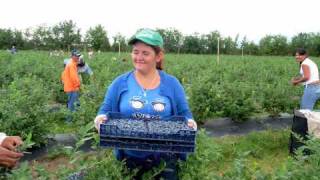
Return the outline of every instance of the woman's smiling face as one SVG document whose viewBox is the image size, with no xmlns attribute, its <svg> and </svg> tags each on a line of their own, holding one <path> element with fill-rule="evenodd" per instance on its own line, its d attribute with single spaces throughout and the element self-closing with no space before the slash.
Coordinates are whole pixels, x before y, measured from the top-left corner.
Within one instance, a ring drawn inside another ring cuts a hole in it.
<svg viewBox="0 0 320 180">
<path fill-rule="evenodd" d="M 147 72 L 153 69 L 156 69 L 156 63 L 161 60 L 160 59 L 159 55 L 157 55 L 155 51 L 152 47 L 141 42 L 136 42 L 133 46 L 133 47 L 131 55 L 133 63 L 134 66 L 136 70 L 143 72 Z"/>
<path fill-rule="evenodd" d="M 297 62 L 302 62 L 305 58 L 306 60 L 306 55 L 301 55 L 298 53 L 296 53 L 295 56 Z"/>
</svg>

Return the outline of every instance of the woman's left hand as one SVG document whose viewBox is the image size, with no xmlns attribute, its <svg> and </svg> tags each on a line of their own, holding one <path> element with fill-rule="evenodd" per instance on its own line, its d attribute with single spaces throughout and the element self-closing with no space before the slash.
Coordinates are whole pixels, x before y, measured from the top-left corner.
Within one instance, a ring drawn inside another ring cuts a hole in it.
<svg viewBox="0 0 320 180">
<path fill-rule="evenodd" d="M 188 119 L 188 126 L 194 129 L 195 130 L 197 130 L 197 123 L 192 119 Z"/>
<path fill-rule="evenodd" d="M 294 78 L 292 78 L 291 81 L 292 85 L 297 85 L 301 82 L 299 80 L 301 79 L 296 77 Z"/>
</svg>

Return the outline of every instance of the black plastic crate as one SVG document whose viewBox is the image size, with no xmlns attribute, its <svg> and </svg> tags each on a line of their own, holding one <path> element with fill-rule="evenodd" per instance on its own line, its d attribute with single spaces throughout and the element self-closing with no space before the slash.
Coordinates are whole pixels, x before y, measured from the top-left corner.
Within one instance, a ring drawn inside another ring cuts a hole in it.
<svg viewBox="0 0 320 180">
<path fill-rule="evenodd" d="M 196 132 L 193 128 L 188 127 L 185 118 L 181 116 L 173 116 L 169 118 L 159 120 L 149 119 L 143 118 L 145 119 L 130 118 L 123 116 L 119 113 L 108 113 L 107 115 L 108 119 L 106 123 L 100 125 L 100 145 L 104 147 L 110 147 L 122 149 L 128 149 L 146 151 L 171 152 L 179 152 L 183 153 L 188 152 L 194 152 Z"/>
<path fill-rule="evenodd" d="M 105 138 L 100 140 L 100 145 L 104 147 L 108 147 L 120 149 L 134 150 L 145 151 L 165 152 L 178 153 L 185 153 L 194 152 L 195 148 L 195 144 L 193 143 L 184 143 L 173 141 L 161 141 L 157 140 L 155 141 L 149 140 L 118 138 Z"/>
<path fill-rule="evenodd" d="M 306 144 L 302 141 L 307 141 L 308 139 L 308 121 L 306 117 L 300 112 L 297 110 L 295 110 L 294 113 L 292 124 L 291 132 L 289 142 L 289 153 L 293 155 L 295 155 L 295 151 L 300 147 L 305 145 Z M 309 150 L 305 148 L 304 153 L 305 155 L 310 154 Z M 296 135 L 300 137 L 303 140 L 301 141 L 296 137 Z"/>
</svg>

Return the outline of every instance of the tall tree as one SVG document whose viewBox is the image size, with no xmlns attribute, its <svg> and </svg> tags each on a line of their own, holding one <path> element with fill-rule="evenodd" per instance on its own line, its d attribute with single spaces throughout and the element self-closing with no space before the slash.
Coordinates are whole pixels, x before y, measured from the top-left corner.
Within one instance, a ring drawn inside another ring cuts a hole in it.
<svg viewBox="0 0 320 180">
<path fill-rule="evenodd" d="M 31 28 L 27 28 L 23 33 L 25 43 L 24 41 L 24 49 L 32 49 L 34 48 L 32 42 L 31 43 L 32 39 L 32 35 Z"/>
<path fill-rule="evenodd" d="M 313 52 L 309 50 L 313 49 L 312 48 L 312 34 L 306 33 L 298 33 L 297 35 L 293 36 L 291 42 L 290 47 L 292 55 L 293 54 L 295 53 L 295 49 L 298 48 L 304 48 L 308 50 L 309 54 L 313 54 Z"/>
<path fill-rule="evenodd" d="M 222 40 L 221 39 L 221 36 L 219 32 L 218 31 L 215 31 L 211 32 L 209 34 L 205 35 L 207 38 L 207 40 L 206 45 L 208 49 L 208 53 L 211 54 L 216 54 L 217 50 L 218 39 Z M 223 47 L 220 43 L 220 48 Z"/>
<path fill-rule="evenodd" d="M 312 43 L 313 49 L 312 47 L 313 53 L 312 51 L 313 55 L 318 56 L 320 55 L 320 33 L 314 33 L 312 39 Z"/>
<path fill-rule="evenodd" d="M 260 40 L 259 44 L 261 52 L 264 55 L 287 55 L 288 53 L 288 46 L 287 39 L 285 36 L 279 35 L 267 35 Z"/>
<path fill-rule="evenodd" d="M 167 29 L 157 29 L 157 30 L 161 35 L 163 37 L 164 43 L 164 48 L 166 52 L 174 53 L 178 53 L 182 45 L 183 36 L 181 32 L 180 33 L 177 29 L 171 28 Z"/>
<path fill-rule="evenodd" d="M 12 33 L 12 44 L 14 45 L 18 48 L 23 49 L 24 47 L 24 42 L 25 42 L 22 31 L 16 30 L 15 29 Z"/>
<path fill-rule="evenodd" d="M 51 49 L 55 49 L 55 45 L 56 45 L 53 41 L 53 39 L 51 31 L 48 27 L 44 26 L 39 26 L 33 31 L 32 35 L 32 39 L 31 41 L 32 43 L 34 48 L 40 49 L 44 49 L 47 50 L 53 48 Z"/>
<path fill-rule="evenodd" d="M 224 38 L 222 42 L 223 42 L 223 47 L 222 52 L 225 54 L 235 54 L 237 50 L 237 45 L 236 41 L 232 41 L 234 40 L 230 37 L 226 37 L 228 38 Z"/>
<path fill-rule="evenodd" d="M 113 37 L 113 43 L 111 49 L 116 52 L 119 51 L 119 44 L 120 46 L 120 51 L 128 51 L 129 49 L 125 36 L 124 36 L 119 33 L 117 34 Z"/>
<path fill-rule="evenodd" d="M 2 49 L 6 49 L 11 48 L 11 47 L 13 44 L 13 32 L 9 29 L 0 29 L 0 48 Z"/>
<path fill-rule="evenodd" d="M 249 43 L 248 41 L 246 48 L 245 46 L 244 52 L 249 55 L 259 55 L 260 51 L 259 50 L 259 46 L 252 41 L 250 41 Z"/>
<path fill-rule="evenodd" d="M 81 41 L 81 37 L 80 30 L 72 20 L 68 20 L 70 21 L 65 21 L 61 22 L 53 27 L 52 29 L 53 37 L 55 41 L 56 46 L 63 49 L 67 49 L 70 50 L 70 48 L 76 47 L 80 46 Z"/>
<path fill-rule="evenodd" d="M 183 44 L 181 49 L 183 53 L 186 53 L 199 54 L 201 50 L 201 46 L 200 42 L 199 33 L 195 33 L 192 35 L 188 35 L 184 37 L 184 39 Z"/>
<path fill-rule="evenodd" d="M 110 45 L 109 40 L 107 36 L 107 33 L 102 25 L 97 25 L 96 27 L 92 28 L 91 28 L 86 32 L 85 41 L 87 44 L 95 50 L 99 50 L 108 51 L 110 50 Z"/>
</svg>

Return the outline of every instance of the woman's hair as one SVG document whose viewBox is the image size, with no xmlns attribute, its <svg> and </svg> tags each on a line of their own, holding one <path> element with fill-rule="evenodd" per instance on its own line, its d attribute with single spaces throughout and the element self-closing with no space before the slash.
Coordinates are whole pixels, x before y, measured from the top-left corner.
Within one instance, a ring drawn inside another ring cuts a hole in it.
<svg viewBox="0 0 320 180">
<path fill-rule="evenodd" d="M 165 69 L 164 68 L 164 61 L 163 56 L 161 60 L 160 58 L 160 61 L 156 63 L 156 69 L 161 70 Z M 151 46 L 154 51 L 155 51 L 156 55 L 159 55 L 162 51 L 164 54 L 164 50 L 162 48 L 155 46 Z"/>
<path fill-rule="evenodd" d="M 137 41 L 133 42 L 133 45 L 137 43 L 137 42 L 141 42 L 151 47 L 154 51 L 156 55 L 159 55 L 161 52 L 164 53 L 164 49 L 163 49 L 160 47 L 147 44 L 144 42 L 139 40 L 135 40 Z M 164 68 L 164 59 L 162 59 L 164 58 L 160 59 L 160 61 L 156 63 L 156 69 L 161 70 L 165 69 Z"/>
<path fill-rule="evenodd" d="M 307 56 L 308 55 L 306 50 L 303 48 L 297 48 L 296 50 L 296 54 L 297 53 L 300 55 L 306 55 Z"/>
</svg>

